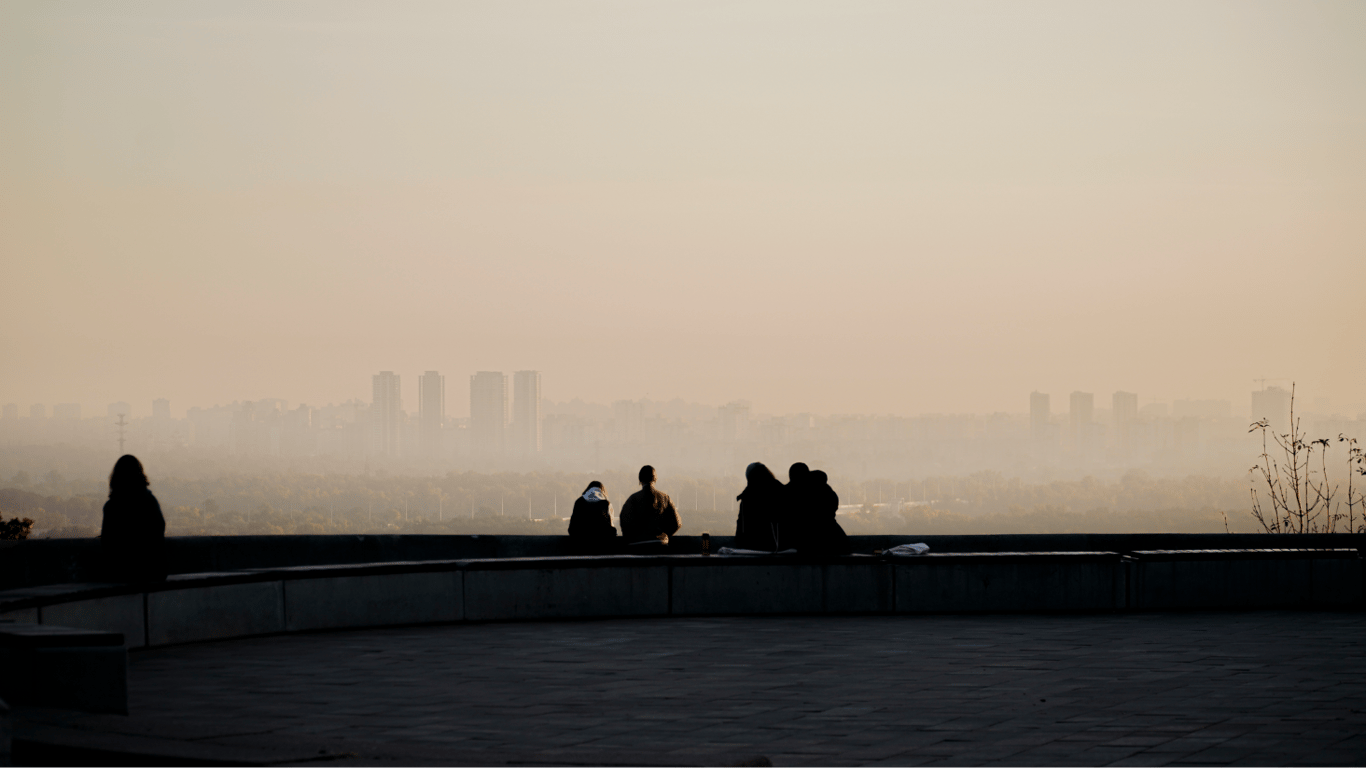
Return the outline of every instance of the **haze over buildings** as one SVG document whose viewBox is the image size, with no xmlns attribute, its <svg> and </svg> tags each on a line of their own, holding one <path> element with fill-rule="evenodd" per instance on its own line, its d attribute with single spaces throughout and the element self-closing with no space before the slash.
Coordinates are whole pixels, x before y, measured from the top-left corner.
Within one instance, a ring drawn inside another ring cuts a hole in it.
<svg viewBox="0 0 1366 768">
<path fill-rule="evenodd" d="M 306 462 L 314 471 L 343 472 L 379 470 L 439 476 L 452 471 L 628 472 L 646 462 L 703 477 L 733 475 L 754 459 L 780 467 L 799 460 L 816 463 L 849 478 L 886 477 L 903 481 L 935 476 L 993 472 L 1037 482 L 1087 476 L 1117 478 L 1134 469 L 1161 475 L 1241 476 L 1260 451 L 1260 435 L 1249 432 L 1249 424 L 1265 419 L 1275 428 L 1289 423 L 1291 391 L 1275 385 L 1251 391 L 1237 407 L 1225 400 L 1182 399 L 1139 407 L 1140 393 L 1111 392 L 1109 409 L 1095 407 L 1095 393 L 1071 391 L 1066 412 L 1053 413 L 1050 393 L 1020 393 L 1018 409 L 984 414 L 925 413 L 921 415 L 765 413 L 743 399 L 713 406 L 678 400 L 620 400 L 609 404 L 546 400 L 541 371 L 482 371 L 454 378 L 469 387 L 452 395 L 470 400 L 470 418 L 445 413 L 446 375 L 432 369 L 407 379 L 393 370 L 371 375 L 372 399 L 326 405 L 292 404 L 283 399 L 241 400 L 224 405 L 190 407 L 185 418 L 172 418 L 168 399 L 153 400 L 150 416 L 127 419 L 128 403 L 110 403 L 105 417 L 62 416 L 57 406 L 49 418 L 38 404 L 22 419 L 19 404 L 5 404 L 0 422 L 0 447 L 59 446 L 113 453 L 118 440 L 126 439 L 128 449 L 160 461 L 173 457 L 271 459 Z M 1301 395 L 1296 416 L 1309 437 L 1366 437 L 1366 412 L 1350 415 L 1324 409 L 1330 402 Z"/>
<path fill-rule="evenodd" d="M 1299 382 L 1308 412 L 1353 421 L 1366 407 L 1366 356 L 1358 354 L 1366 191 L 1366 5 L 1334 2 L 1037 2 L 819 3 L 766 1 L 745 3 L 29 3 L 0 3 L 0 235 L 5 294 L 0 304 L 0 400 L 44 436 L 118 410 L 132 423 L 155 418 L 159 445 L 248 445 L 252 451 L 343 453 L 364 420 L 360 456 L 432 459 L 461 448 L 449 429 L 467 429 L 471 455 L 558 457 L 568 444 L 591 462 L 678 444 L 677 461 L 743 463 L 743 451 L 699 446 L 792 445 L 891 441 L 921 465 L 972 466 L 1079 444 L 1104 457 L 1128 431 L 1127 463 L 1145 461 L 1148 423 L 1174 445 L 1218 443 L 1208 425 L 1246 421 L 1249 391 Z M 680 401 L 707 414 L 663 417 L 660 405 Z M 564 405 L 578 400 L 607 410 L 578 416 Z M 876 449 L 843 457 L 857 469 Z"/>
</svg>

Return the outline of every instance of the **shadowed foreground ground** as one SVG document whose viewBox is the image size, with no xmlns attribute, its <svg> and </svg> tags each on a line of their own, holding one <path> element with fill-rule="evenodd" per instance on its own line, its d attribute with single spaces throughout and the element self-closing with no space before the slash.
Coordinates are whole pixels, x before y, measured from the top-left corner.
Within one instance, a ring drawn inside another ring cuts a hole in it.
<svg viewBox="0 0 1366 768">
<path fill-rule="evenodd" d="M 1262 613 L 1057 616 L 822 617 L 626 620 L 474 625 L 356 631 L 211 643 L 135 653 L 130 666 L 131 718 L 28 711 L 15 735 L 87 747 L 179 756 L 176 761 L 292 762 L 311 758 L 329 765 L 445 763 L 734 764 L 762 755 L 776 764 L 1122 764 L 1366 764 L 1366 617 L 1352 613 Z"/>
</svg>

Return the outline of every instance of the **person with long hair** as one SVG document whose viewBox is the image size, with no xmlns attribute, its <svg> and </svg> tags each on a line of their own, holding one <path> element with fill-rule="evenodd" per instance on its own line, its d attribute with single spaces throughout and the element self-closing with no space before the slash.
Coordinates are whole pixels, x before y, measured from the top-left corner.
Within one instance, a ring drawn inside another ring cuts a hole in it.
<svg viewBox="0 0 1366 768">
<path fill-rule="evenodd" d="M 133 455 L 124 455 L 118 459 L 111 474 L 109 499 L 104 506 L 101 534 L 101 547 L 109 578 L 119 581 L 133 582 L 165 580 L 167 572 L 164 542 L 165 534 L 165 520 L 140 462 Z"/>
<path fill-rule="evenodd" d="M 681 519 L 669 496 L 655 487 L 657 479 L 655 469 L 647 464 L 639 470 L 638 477 L 642 489 L 631 495 L 623 506 L 619 518 L 623 537 L 629 545 L 657 540 L 662 545 L 669 544 L 669 537 L 678 531 L 681 526 Z"/>
<path fill-rule="evenodd" d="M 739 504 L 735 537 L 735 544 L 737 548 L 768 551 L 777 551 L 784 546 L 791 546 L 791 542 L 784 542 L 781 515 L 787 494 L 783 485 L 766 465 L 759 462 L 749 464 L 745 473 L 747 486 L 737 497 Z"/>
<path fill-rule="evenodd" d="M 587 487 L 582 495 L 575 500 L 568 528 L 568 532 L 571 537 L 584 541 L 599 541 L 616 537 L 617 533 L 611 521 L 611 504 L 601 481 L 593 480 Z"/>
</svg>

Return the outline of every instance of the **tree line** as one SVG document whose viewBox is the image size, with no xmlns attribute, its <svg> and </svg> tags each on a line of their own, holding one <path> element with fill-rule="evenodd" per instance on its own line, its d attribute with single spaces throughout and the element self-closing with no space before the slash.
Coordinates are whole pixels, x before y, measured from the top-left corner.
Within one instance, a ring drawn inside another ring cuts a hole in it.
<svg viewBox="0 0 1366 768">
<path fill-rule="evenodd" d="M 615 511 L 637 487 L 633 472 L 575 473 L 456 473 L 424 477 L 371 474 L 319 474 L 295 471 L 262 474 L 234 473 L 211 478 L 153 477 L 152 489 L 161 503 L 169 535 L 418 533 L 485 534 L 564 534 L 573 502 L 591 479 L 604 481 Z M 939 477 L 912 481 L 831 479 L 845 506 L 839 519 L 849 534 L 1088 532 L 1212 532 L 1226 530 L 1258 530 L 1248 511 L 1248 481 L 1194 476 L 1167 479 L 1133 471 L 1112 482 L 1092 478 L 1031 484 L 990 471 L 963 477 Z M 47 477 L 41 485 L 29 479 L 28 488 L 0 487 L 0 517 L 32 517 L 36 536 L 97 536 L 105 493 L 89 481 L 62 488 L 60 477 Z M 733 532 L 736 496 L 743 487 L 741 478 L 665 477 L 659 483 L 681 510 L 684 534 Z"/>
</svg>

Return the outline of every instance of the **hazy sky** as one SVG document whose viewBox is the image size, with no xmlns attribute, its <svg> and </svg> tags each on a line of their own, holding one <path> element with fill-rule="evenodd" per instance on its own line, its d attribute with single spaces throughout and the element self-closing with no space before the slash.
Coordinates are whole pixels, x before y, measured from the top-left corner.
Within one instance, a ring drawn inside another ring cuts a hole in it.
<svg viewBox="0 0 1366 768">
<path fill-rule="evenodd" d="M 698 2 L 5 2 L 0 5 L 0 402 L 82 402 L 91 413 L 108 402 L 170 397 L 174 408 L 273 396 L 313 404 L 369 397 L 372 372 L 397 370 L 411 411 L 421 370 L 447 373 L 449 412 L 467 413 L 467 375 L 476 370 L 541 369 L 547 398 L 749 400 L 762 412 L 1026 411 L 1029 392 L 1095 391 L 1099 406 L 1118 388 L 1150 398 L 1226 398 L 1243 413 L 1255 377 L 1284 377 L 1341 408 L 1366 408 L 1366 311 L 1366 4 L 1358 2 Z"/>
</svg>

